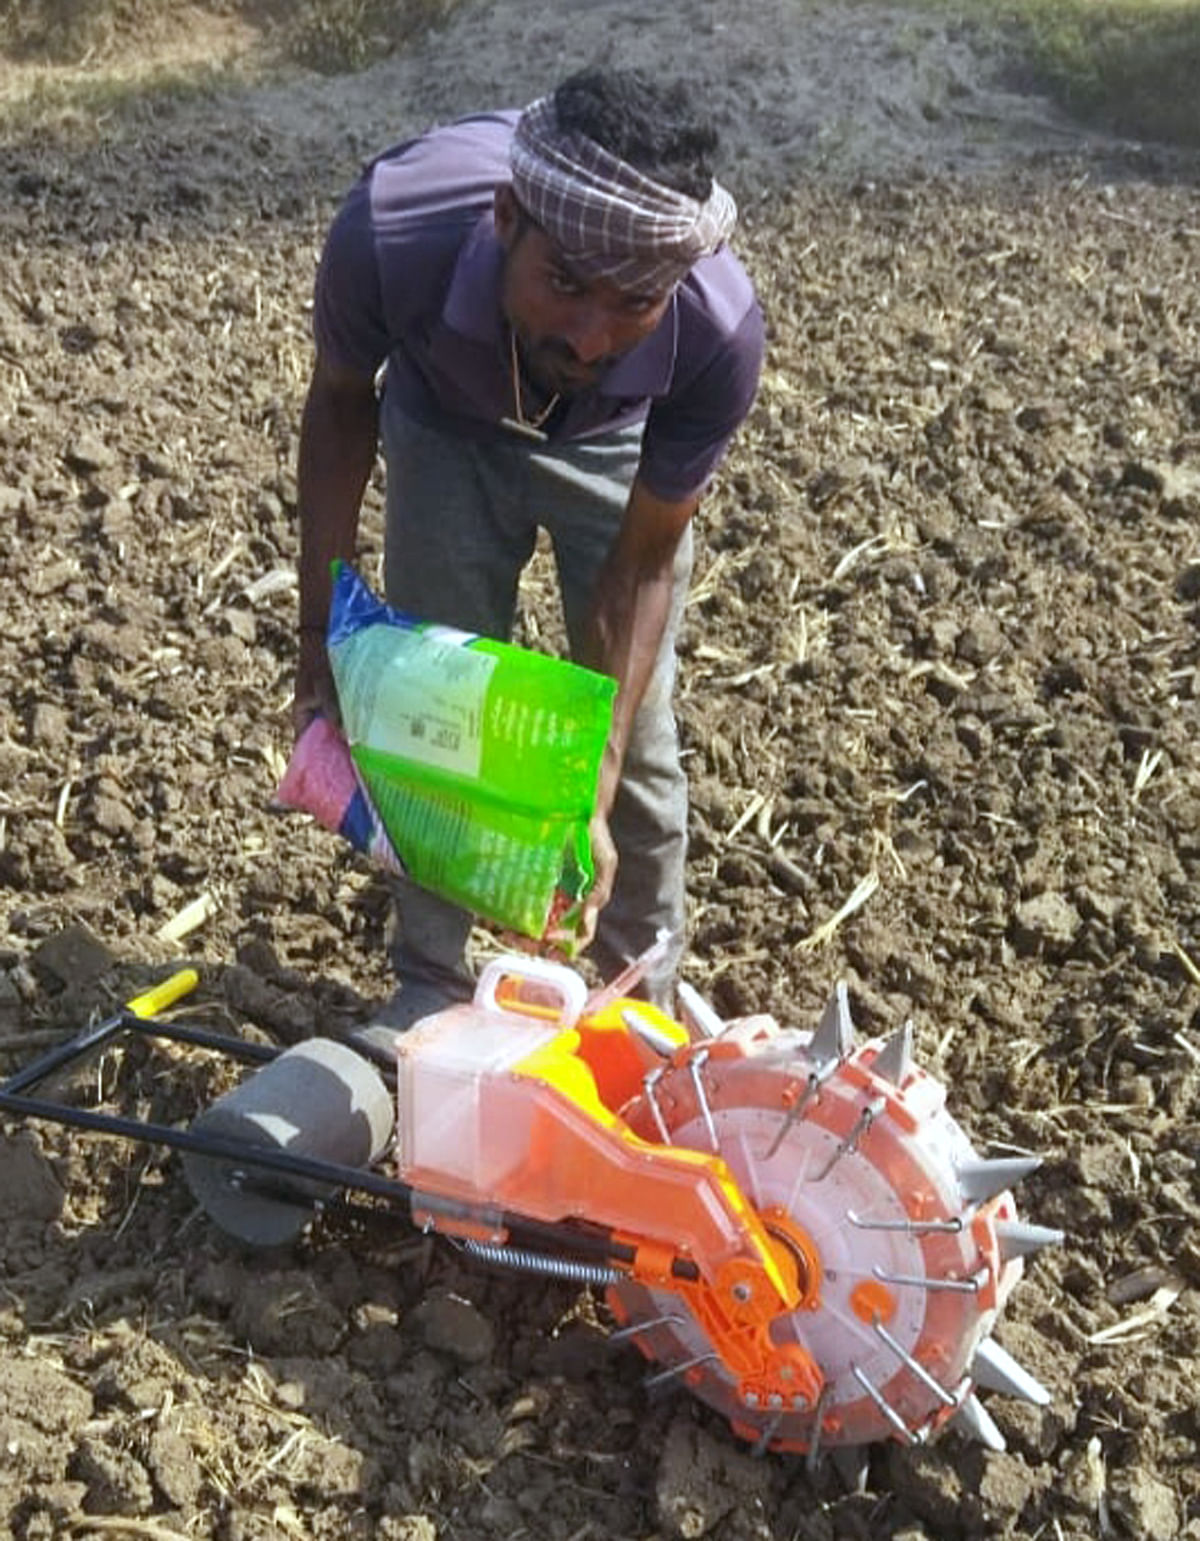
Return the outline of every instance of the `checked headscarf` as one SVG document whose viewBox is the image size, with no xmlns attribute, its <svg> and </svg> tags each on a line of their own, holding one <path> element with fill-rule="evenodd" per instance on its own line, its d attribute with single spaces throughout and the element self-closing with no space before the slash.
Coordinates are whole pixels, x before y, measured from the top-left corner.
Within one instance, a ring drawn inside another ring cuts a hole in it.
<svg viewBox="0 0 1200 1541">
<path fill-rule="evenodd" d="M 716 251 L 733 230 L 738 215 L 733 197 L 714 179 L 708 199 L 700 201 L 652 179 L 579 132 L 560 130 L 553 96 L 542 97 L 527 107 L 518 120 L 510 154 L 513 192 L 525 211 L 556 243 L 571 266 L 587 279 L 607 279 L 625 291 L 662 292 L 677 284 L 697 260 Z"/>
</svg>

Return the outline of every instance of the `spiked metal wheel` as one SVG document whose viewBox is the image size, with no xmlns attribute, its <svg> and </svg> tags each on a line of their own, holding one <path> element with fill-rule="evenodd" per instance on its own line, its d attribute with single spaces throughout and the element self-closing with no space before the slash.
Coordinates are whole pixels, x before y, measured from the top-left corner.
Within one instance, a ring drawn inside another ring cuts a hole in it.
<svg viewBox="0 0 1200 1541">
<path fill-rule="evenodd" d="M 1059 1233 L 1020 1222 L 1009 1187 L 1039 1164 L 1036 1159 L 983 1160 L 946 1109 L 944 1085 L 914 1064 L 909 1025 L 889 1040 L 855 1045 L 846 989 L 839 985 L 814 1033 L 780 1029 L 771 1017 L 753 1016 L 719 1028 L 719 1034 L 653 1073 L 622 1115 L 641 1137 L 720 1156 L 770 1234 L 793 1257 L 800 1287 L 799 1306 L 770 1323 L 770 1340 L 778 1352 L 777 1373 L 755 1382 L 738 1375 L 728 1353 L 677 1292 L 621 1280 L 608 1293 L 620 1329 L 656 1366 L 651 1383 L 680 1382 L 727 1417 L 736 1432 L 762 1448 L 807 1451 L 814 1462 L 824 1447 L 849 1453 L 881 1438 L 924 1443 L 949 1423 L 1000 1450 L 1004 1439 L 975 1393 L 982 1386 L 1045 1403 L 1049 1394 L 990 1336 L 1028 1253 L 1061 1238 Z"/>
</svg>

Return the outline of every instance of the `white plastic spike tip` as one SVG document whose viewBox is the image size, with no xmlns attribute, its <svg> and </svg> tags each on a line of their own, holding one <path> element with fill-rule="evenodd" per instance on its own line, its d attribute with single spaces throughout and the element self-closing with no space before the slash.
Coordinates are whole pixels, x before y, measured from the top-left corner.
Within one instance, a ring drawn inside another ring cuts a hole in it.
<svg viewBox="0 0 1200 1541">
<path fill-rule="evenodd" d="M 1039 1167 L 1042 1161 L 1036 1157 L 983 1160 L 964 1162 L 957 1167 L 957 1177 L 965 1202 L 982 1204 L 1013 1187 Z"/>
<path fill-rule="evenodd" d="M 977 1397 L 971 1395 L 964 1402 L 952 1421 L 953 1426 L 968 1437 L 974 1439 L 996 1453 L 1005 1453 L 1007 1446 L 1004 1437 L 987 1411 Z"/>
<path fill-rule="evenodd" d="M 850 1054 L 854 1041 L 854 1026 L 850 1012 L 847 987 L 844 981 L 838 981 L 809 1044 L 808 1052 L 812 1059 L 818 1063 L 843 1060 Z"/>
<path fill-rule="evenodd" d="M 975 1382 L 983 1388 L 1024 1400 L 1038 1406 L 1047 1406 L 1051 1400 L 1051 1393 L 1028 1372 L 992 1338 L 986 1338 L 979 1344 L 974 1357 L 970 1373 Z"/>
<path fill-rule="evenodd" d="M 913 1025 L 910 1019 L 888 1039 L 875 1057 L 871 1067 L 875 1075 L 887 1080 L 898 1087 L 902 1087 L 911 1075 L 913 1066 Z"/>
<path fill-rule="evenodd" d="M 1034 1254 L 1046 1247 L 1061 1245 L 1065 1239 L 1065 1233 L 1061 1230 L 1013 1220 L 1015 1221 L 996 1221 L 995 1230 L 1002 1262 L 1008 1262 Z"/>
<path fill-rule="evenodd" d="M 1047 1391 L 987 1339 L 1023 1271 L 1018 1260 L 999 1268 L 1002 1243 L 1014 1251 L 1057 1238 L 1056 1233 L 1018 1225 L 1018 1209 L 1009 1191 L 1039 1165 L 1037 1159 L 1008 1147 L 993 1154 L 1020 1158 L 987 1160 L 946 1106 L 948 1087 L 914 1062 L 906 1073 L 910 1028 L 854 1046 L 847 987 L 839 984 L 811 1035 L 762 1014 L 734 1020 L 717 1043 L 694 1041 L 654 1066 L 621 1114 L 634 1134 L 662 1153 L 664 1168 L 682 1152 L 718 1153 L 747 1205 L 773 1232 L 796 1246 L 821 1282 L 819 1297 L 772 1319 L 769 1339 L 808 1356 L 822 1390 L 806 1404 L 794 1401 L 800 1386 L 747 1378 L 740 1339 L 716 1332 L 707 1312 L 687 1294 L 621 1277 L 611 1287 L 611 1307 L 620 1321 L 646 1327 L 638 1346 L 660 1367 L 658 1384 L 686 1385 L 758 1449 L 805 1450 L 807 1469 L 835 1461 L 851 1489 L 863 1478 L 866 1448 L 880 1441 L 923 1446 L 950 1420 L 960 1436 L 999 1452 L 1006 1444 L 985 1405 L 993 1387 L 1044 1407 Z M 895 1281 L 907 1303 L 894 1328 L 859 1321 L 859 1284 L 862 1278 Z M 589 1217 L 626 1226 L 636 1206 Z M 711 1247 L 726 1247 L 725 1232 L 714 1230 Z M 744 1389 L 752 1383 L 759 1401 L 751 1404 Z"/>
</svg>

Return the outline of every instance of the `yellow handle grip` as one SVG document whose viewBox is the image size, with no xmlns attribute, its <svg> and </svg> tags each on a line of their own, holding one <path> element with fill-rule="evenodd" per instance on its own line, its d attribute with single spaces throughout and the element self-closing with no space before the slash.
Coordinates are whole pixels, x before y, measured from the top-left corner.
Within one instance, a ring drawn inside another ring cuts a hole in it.
<svg viewBox="0 0 1200 1541">
<path fill-rule="evenodd" d="M 180 970 L 149 990 L 128 1001 L 124 1008 L 140 1018 L 151 1018 L 172 1005 L 195 988 L 199 981 L 198 972 L 191 967 Z"/>
</svg>

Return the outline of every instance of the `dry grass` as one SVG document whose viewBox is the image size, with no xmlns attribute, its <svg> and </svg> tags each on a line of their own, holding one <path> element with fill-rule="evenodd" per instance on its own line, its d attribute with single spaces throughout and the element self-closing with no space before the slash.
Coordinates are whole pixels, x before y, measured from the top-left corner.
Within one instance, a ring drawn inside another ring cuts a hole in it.
<svg viewBox="0 0 1200 1541">
<path fill-rule="evenodd" d="M 134 51 L 122 31 L 131 12 L 117 12 L 100 0 L 73 28 L 67 0 L 0 0 L 0 131 L 10 126 L 23 138 L 44 129 L 69 138 L 77 132 L 92 140 L 106 132 L 111 124 L 151 117 L 164 105 L 213 90 L 237 78 L 252 78 L 270 64 L 263 32 L 240 17 L 197 8 L 175 14 L 173 27 L 158 25 L 152 8 Z"/>
<path fill-rule="evenodd" d="M 300 0 L 300 4 L 280 4 L 276 20 L 282 52 L 296 62 L 326 74 L 357 70 L 404 45 L 409 39 L 443 22 L 461 0 Z"/>
<path fill-rule="evenodd" d="M 0 51 L 16 61 L 64 65 L 112 65 L 128 58 L 129 46 L 135 39 L 139 54 L 195 44 L 197 30 L 207 40 L 222 34 L 283 60 L 330 74 L 358 69 L 403 45 L 414 35 L 444 20 L 460 0 L 201 0 L 182 9 L 174 0 L 0 0 Z"/>
<path fill-rule="evenodd" d="M 405 46 L 415 36 L 444 22 L 462 0 L 200 0 L 182 9 L 176 0 L 0 0 L 0 55 L 32 82 L 40 117 L 49 121 L 59 106 L 90 114 L 139 106 L 147 97 L 204 87 L 223 72 L 253 74 L 295 65 L 329 74 L 353 72 Z M 1030 76 L 1075 113 L 1127 135 L 1200 146 L 1200 0 L 979 0 L 901 0 L 917 11 L 952 11 L 1004 46 L 1017 71 Z M 0 91 L 0 113 L 11 115 L 12 87 Z"/>
<path fill-rule="evenodd" d="M 424 31 L 441 23 L 461 0 L 198 0 L 181 6 L 176 0 L 0 0 L 0 131 L 9 126 L 25 137 L 42 130 L 57 136 L 93 138 L 113 126 L 150 120 L 182 99 L 241 83 L 251 84 L 304 68 L 327 74 L 351 73 L 397 50 Z"/>
</svg>

